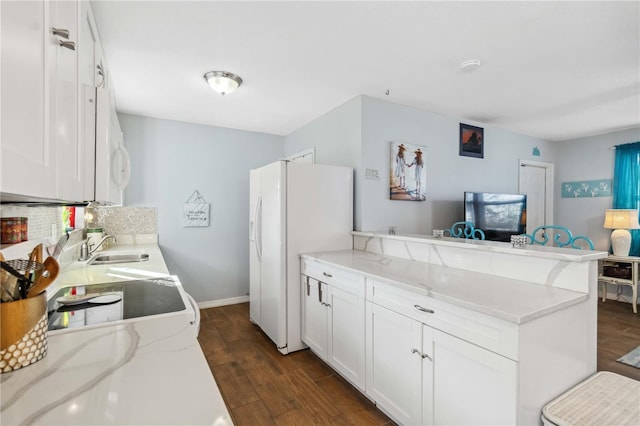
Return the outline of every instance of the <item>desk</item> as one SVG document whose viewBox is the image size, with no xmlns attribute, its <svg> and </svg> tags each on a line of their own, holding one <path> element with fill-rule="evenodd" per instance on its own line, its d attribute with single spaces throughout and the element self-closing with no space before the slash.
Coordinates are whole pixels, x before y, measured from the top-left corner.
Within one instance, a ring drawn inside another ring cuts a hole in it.
<svg viewBox="0 0 640 426">
<path fill-rule="evenodd" d="M 637 314 L 637 308 L 638 286 L 640 275 L 640 257 L 629 257 L 609 255 L 608 257 L 599 260 L 599 264 L 598 281 L 603 283 L 603 294 L 602 298 L 604 303 L 606 300 L 607 288 L 607 284 L 624 285 L 632 286 L 632 302 L 633 312 Z M 604 271 L 612 266 L 623 267 L 628 264 L 630 267 L 630 276 L 613 276 L 612 271 Z"/>
</svg>

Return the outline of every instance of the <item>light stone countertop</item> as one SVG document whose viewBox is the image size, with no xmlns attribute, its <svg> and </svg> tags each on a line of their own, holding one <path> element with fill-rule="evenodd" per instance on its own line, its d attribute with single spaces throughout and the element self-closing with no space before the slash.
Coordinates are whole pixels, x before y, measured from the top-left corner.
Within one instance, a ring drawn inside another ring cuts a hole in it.
<svg viewBox="0 0 640 426">
<path fill-rule="evenodd" d="M 97 425 L 147 425 L 156 424 L 179 425 L 225 425 L 233 423 L 186 314 L 174 315 L 162 315 L 121 322 L 117 324 L 48 334 L 48 354 L 40 361 L 13 372 L 0 374 L 0 418 L 2 425 L 32 424 Z M 54 294 L 56 288 L 79 284 L 120 281 L 168 275 L 168 271 L 157 244 L 119 245 L 109 249 L 108 253 L 145 252 L 151 256 L 148 262 L 95 266 L 87 266 L 85 262 L 73 262 L 65 268 L 48 294 Z"/>
<path fill-rule="evenodd" d="M 303 258 L 363 274 L 369 278 L 394 285 L 402 289 L 410 291 L 514 323 L 522 324 L 547 314 L 589 299 L 588 294 L 522 281 L 516 280 L 395 257 L 356 250 L 335 251 L 301 254 Z"/>
<path fill-rule="evenodd" d="M 607 257 L 608 253 L 601 251 L 573 249 L 573 248 L 536 245 L 529 244 L 523 247 L 517 248 L 513 248 L 510 243 L 493 241 L 479 240 L 446 237 L 442 238 L 437 238 L 432 236 L 415 234 L 399 234 L 391 235 L 381 232 L 351 231 L 352 235 L 361 237 L 380 238 L 393 240 L 410 241 L 429 244 L 447 246 L 472 250 L 478 250 L 522 256 L 534 257 L 572 262 L 585 262 L 599 259 Z"/>
</svg>

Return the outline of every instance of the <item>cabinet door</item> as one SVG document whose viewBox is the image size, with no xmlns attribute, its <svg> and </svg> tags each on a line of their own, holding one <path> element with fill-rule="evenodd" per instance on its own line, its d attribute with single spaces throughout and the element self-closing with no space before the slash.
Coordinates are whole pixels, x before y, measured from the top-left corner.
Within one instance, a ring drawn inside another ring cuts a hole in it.
<svg viewBox="0 0 640 426">
<path fill-rule="evenodd" d="M 320 358 L 326 361 L 327 357 L 327 307 L 322 304 L 323 293 L 327 292 L 327 285 L 310 277 L 306 277 L 302 281 L 302 286 L 301 290 L 302 296 L 302 322 L 301 327 L 302 341 L 308 345 Z"/>
<path fill-rule="evenodd" d="M 434 403 L 434 423 L 440 425 L 516 424 L 517 381 L 517 363 L 509 359 L 447 334 L 433 330 L 433 381 Z"/>
<path fill-rule="evenodd" d="M 376 403 L 383 410 L 401 424 L 417 425 L 422 423 L 422 375 L 421 371 L 422 361 L 420 350 L 422 346 L 422 324 L 409 318 L 367 301 L 366 305 L 367 313 L 367 368 L 366 392 Z"/>
<path fill-rule="evenodd" d="M 49 56 L 51 73 L 50 136 L 56 149 L 57 175 L 57 185 L 56 198 L 63 200 L 78 201 L 84 201 L 83 171 L 84 157 L 84 148 L 78 136 L 78 51 L 80 47 L 79 40 L 78 21 L 79 5 L 77 1 L 58 1 L 50 3 L 52 28 L 68 30 L 68 37 L 58 35 L 51 33 L 49 38 L 50 50 Z M 60 46 L 60 42 L 67 43 L 74 43 L 75 47 L 72 49 L 70 44 Z"/>
<path fill-rule="evenodd" d="M 78 59 L 79 124 L 79 133 L 80 143 L 83 149 L 83 200 L 95 200 L 96 126 L 96 86 L 102 83 L 102 78 L 98 76 L 98 65 L 97 58 L 100 42 L 96 24 L 94 19 L 90 2 L 80 2 L 79 38 Z"/>
<path fill-rule="evenodd" d="M 422 331 L 422 416 L 422 425 L 427 426 L 434 425 L 434 412 L 433 405 L 434 401 L 433 358 L 433 337 L 434 329 L 423 324 Z"/>
<path fill-rule="evenodd" d="M 330 285 L 329 290 L 328 314 L 328 363 L 361 390 L 364 391 L 365 381 L 365 305 L 364 298 L 344 291 Z"/>
<path fill-rule="evenodd" d="M 48 39 L 49 15 L 49 7 L 51 3 L 42 1 L 1 1 L 0 5 L 1 25 L 1 70 L 0 74 L 2 91 L 0 111 L 1 133 L 0 162 L 0 192 L 47 198 L 55 198 L 55 151 L 47 134 L 46 119 L 49 109 L 48 99 L 49 77 L 46 72 L 47 51 L 45 43 Z"/>
</svg>

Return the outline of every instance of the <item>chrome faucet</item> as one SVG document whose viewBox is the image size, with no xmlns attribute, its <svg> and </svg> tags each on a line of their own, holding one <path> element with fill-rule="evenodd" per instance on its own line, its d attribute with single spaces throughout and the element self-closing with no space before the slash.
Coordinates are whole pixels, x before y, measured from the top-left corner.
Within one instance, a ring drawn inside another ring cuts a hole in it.
<svg viewBox="0 0 640 426">
<path fill-rule="evenodd" d="M 107 239 L 112 238 L 114 243 L 118 242 L 117 241 L 115 236 L 110 234 L 106 234 L 97 244 L 91 244 L 90 248 L 86 241 L 84 241 L 81 246 L 81 249 L 79 261 L 83 261 L 89 259 L 89 256 L 95 252 Z"/>
<path fill-rule="evenodd" d="M 107 239 L 112 238 L 114 243 L 118 242 L 117 241 L 115 236 L 111 234 L 106 234 L 96 245 L 95 243 L 95 247 L 89 249 L 88 253 L 89 255 L 95 252 Z"/>
</svg>

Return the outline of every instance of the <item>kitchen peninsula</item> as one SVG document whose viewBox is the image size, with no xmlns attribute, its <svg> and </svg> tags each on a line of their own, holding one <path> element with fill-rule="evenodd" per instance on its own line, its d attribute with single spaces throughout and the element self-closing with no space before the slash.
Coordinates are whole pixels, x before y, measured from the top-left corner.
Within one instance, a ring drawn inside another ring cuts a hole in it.
<svg viewBox="0 0 640 426">
<path fill-rule="evenodd" d="M 538 424 L 543 405 L 596 371 L 597 279 L 597 260 L 607 255 L 602 252 L 535 246 L 512 248 L 511 244 L 413 235 L 389 235 L 381 233 L 353 232 L 354 250 L 302 254 L 301 265 L 303 340 L 322 358 L 376 403 L 378 407 L 402 424 Z"/>
<path fill-rule="evenodd" d="M 200 317 L 186 301 L 184 312 L 163 314 L 105 324 L 91 325 L 88 311 L 76 312 L 75 316 L 87 315 L 83 322 L 89 324 L 76 329 L 48 332 L 48 353 L 43 359 L 22 369 L 0 375 L 0 418 L 3 425 L 27 424 L 105 425 L 180 424 L 232 424 L 231 419 L 195 335 L 196 324 L 190 323 L 190 319 Z M 147 253 L 150 261 L 96 266 L 76 261 L 67 266 L 55 284 L 58 288 L 88 284 L 147 279 L 165 279 L 170 277 L 156 241 L 142 241 L 138 235 L 138 244 L 126 244 L 126 238 L 118 236 L 119 245 L 102 253 Z M 68 323 L 74 320 L 69 312 Z M 150 299 L 147 303 L 158 303 Z M 49 296 L 56 292 L 53 288 Z"/>
</svg>

